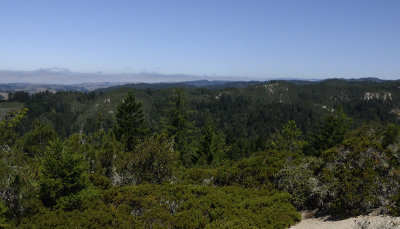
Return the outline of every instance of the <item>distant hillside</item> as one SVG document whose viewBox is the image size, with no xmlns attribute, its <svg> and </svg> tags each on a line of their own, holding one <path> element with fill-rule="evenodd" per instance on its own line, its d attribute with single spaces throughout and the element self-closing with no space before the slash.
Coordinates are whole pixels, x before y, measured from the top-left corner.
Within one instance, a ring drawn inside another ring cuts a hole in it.
<svg viewBox="0 0 400 229">
<path fill-rule="evenodd" d="M 59 84 L 42 84 L 20 83 L 16 83 L 0 84 L 0 99 L 7 97 L 8 92 L 21 91 L 26 91 L 31 94 L 47 90 L 53 92 L 63 91 L 82 92 L 89 92 L 95 90 L 102 89 L 99 91 L 108 91 L 123 87 L 128 87 L 138 89 L 151 89 L 155 90 L 171 88 L 202 88 L 211 89 L 234 88 L 244 88 L 253 85 L 262 84 L 274 81 L 285 81 L 297 85 L 307 85 L 320 83 L 327 84 L 331 84 L 362 83 L 379 83 L 392 82 L 387 80 L 383 80 L 376 78 L 362 78 L 358 79 L 338 79 L 316 80 L 287 79 L 279 80 L 257 81 L 242 81 L 202 80 L 175 82 L 145 83 L 113 83 L 107 82 L 91 83 L 69 84 L 71 85 Z"/>
<path fill-rule="evenodd" d="M 110 74 L 99 72 L 92 73 L 72 72 L 67 69 L 62 69 L 54 68 L 52 69 L 40 69 L 32 71 L 18 71 L 0 70 L 0 83 L 26 83 L 41 84 L 45 83 L 50 84 L 60 84 L 67 85 L 84 83 L 103 82 L 107 82 L 111 80 L 115 83 L 135 83 L 144 82 L 148 83 L 161 82 L 176 82 L 200 80 L 205 78 L 209 80 L 217 79 L 217 77 L 201 76 L 182 74 L 164 74 L 143 72 L 141 73 L 132 73 Z M 233 80 L 230 77 L 218 77 L 219 81 L 220 79 Z"/>
<path fill-rule="evenodd" d="M 89 92 L 101 88 L 111 87 L 118 84 L 114 83 L 104 82 L 102 83 L 86 83 L 69 85 L 55 84 L 40 84 L 22 83 L 18 83 L 0 84 L 0 94 L 5 93 L 19 91 L 25 91 L 32 94 L 38 92 L 47 91 L 56 92 L 61 91 L 84 92 Z"/>
<path fill-rule="evenodd" d="M 95 90 L 90 93 L 79 93 L 90 91 L 82 86 L 46 87 L 54 91 L 74 90 L 74 93 L 40 93 L 29 96 L 22 93 L 16 94 L 12 100 L 25 104 L 30 110 L 28 114 L 30 118 L 23 122 L 30 122 L 39 117 L 45 117 L 55 123 L 56 129 L 64 135 L 83 130 L 87 132 L 94 128 L 98 114 L 101 113 L 110 126 L 113 121 L 117 103 L 121 102 L 130 88 L 134 89 L 137 99 L 142 102 L 146 117 L 153 129 L 159 129 L 176 88 L 183 89 L 187 97 L 189 108 L 194 111 L 193 118 L 199 125 L 203 122 L 207 112 L 211 113 L 220 129 L 233 135 L 247 137 L 268 135 L 288 120 L 294 120 L 304 132 L 311 131 L 315 126 L 317 117 L 322 117 L 333 111 L 338 105 L 342 106 L 346 113 L 353 118 L 355 125 L 365 122 L 397 122 L 400 118 L 400 81 L 362 80 L 329 79 L 322 81 L 274 81 L 262 82 L 252 81 L 248 82 L 210 81 L 202 80 L 176 83 L 130 84 L 114 86 Z M 12 91 L 11 86 L 30 89 L 30 93 L 47 88 L 26 84 L 13 84 L 7 88 Z"/>
<path fill-rule="evenodd" d="M 119 85 L 101 89 L 98 91 L 107 91 L 114 90 L 118 88 L 128 87 L 138 89 L 151 89 L 155 90 L 173 88 L 184 88 L 188 89 L 201 88 L 211 89 L 234 88 L 243 88 L 252 85 L 263 83 L 259 81 L 217 81 L 199 80 L 197 81 L 171 82 L 169 83 L 145 83 L 123 84 Z"/>
</svg>

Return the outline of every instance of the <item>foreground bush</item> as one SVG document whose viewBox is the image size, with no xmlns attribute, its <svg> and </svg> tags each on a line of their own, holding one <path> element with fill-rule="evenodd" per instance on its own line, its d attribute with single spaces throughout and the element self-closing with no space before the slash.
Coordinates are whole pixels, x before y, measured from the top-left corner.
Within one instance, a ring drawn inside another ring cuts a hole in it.
<svg viewBox="0 0 400 229">
<path fill-rule="evenodd" d="M 280 170 L 287 163 L 294 160 L 299 155 L 288 153 L 282 152 L 274 150 L 268 150 L 270 151 L 259 153 L 259 154 L 249 158 L 241 160 L 230 165 L 219 167 L 217 176 L 215 182 L 216 185 L 224 186 L 225 185 L 233 185 L 243 187 L 267 187 L 272 188 L 274 183 L 275 177 Z"/>
<path fill-rule="evenodd" d="M 300 216 L 289 202 L 289 194 L 282 192 L 269 192 L 263 189 L 255 190 L 236 187 L 219 187 L 184 185 L 155 185 L 145 184 L 136 186 L 127 186 L 120 188 L 113 188 L 105 192 L 102 200 L 95 201 L 87 204 L 82 211 L 65 212 L 61 210 L 51 211 L 45 208 L 35 215 L 29 218 L 25 218 L 19 227 L 24 228 L 48 228 L 53 227 L 76 228 L 192 228 L 286 228 L 300 220 Z"/>
<path fill-rule="evenodd" d="M 320 183 L 316 175 L 315 176 L 315 172 L 321 165 L 321 160 L 317 158 L 313 157 L 308 157 L 300 161 L 300 163 L 287 163 L 284 168 L 279 171 L 276 177 L 276 184 L 278 189 L 286 191 L 291 194 L 291 201 L 297 209 L 304 209 L 308 208 L 312 209 L 316 208 L 317 200 L 319 196 L 316 195 L 316 192 Z"/>
<path fill-rule="evenodd" d="M 362 214 L 366 214 L 379 207 L 386 209 L 391 195 L 393 191 L 398 190 L 398 182 L 399 176 L 394 173 L 395 166 L 390 166 L 390 162 L 393 158 L 387 153 L 383 151 L 378 142 L 373 139 L 373 137 L 363 134 L 359 136 L 355 135 L 346 140 L 341 147 L 323 152 L 323 156 L 325 164 L 319 177 L 322 184 L 318 191 L 320 198 L 320 206 L 329 211 L 330 213 L 341 217 L 354 216 Z"/>
</svg>

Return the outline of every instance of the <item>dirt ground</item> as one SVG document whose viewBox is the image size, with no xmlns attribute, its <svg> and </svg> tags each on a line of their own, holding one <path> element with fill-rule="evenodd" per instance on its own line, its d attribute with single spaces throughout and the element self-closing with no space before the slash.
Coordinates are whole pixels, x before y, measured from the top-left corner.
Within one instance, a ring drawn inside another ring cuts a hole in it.
<svg viewBox="0 0 400 229">
<path fill-rule="evenodd" d="M 290 227 L 290 229 L 400 229 L 400 217 L 380 216 L 362 216 L 354 217 L 343 220 L 330 220 L 328 216 L 315 218 L 311 216 L 309 212 L 303 212 L 302 215 L 302 221 L 294 226 Z"/>
</svg>

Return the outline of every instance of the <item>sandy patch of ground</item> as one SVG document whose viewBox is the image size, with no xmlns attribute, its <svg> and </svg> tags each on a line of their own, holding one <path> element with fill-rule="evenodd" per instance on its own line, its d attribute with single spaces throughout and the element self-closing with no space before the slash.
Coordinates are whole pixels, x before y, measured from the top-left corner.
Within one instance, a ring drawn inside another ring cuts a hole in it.
<svg viewBox="0 0 400 229">
<path fill-rule="evenodd" d="M 343 220 L 330 220 L 328 216 L 316 218 L 308 218 L 309 213 L 302 213 L 302 221 L 294 226 L 290 227 L 290 229 L 400 229 L 400 217 L 380 216 L 362 216 L 354 217 Z"/>
</svg>

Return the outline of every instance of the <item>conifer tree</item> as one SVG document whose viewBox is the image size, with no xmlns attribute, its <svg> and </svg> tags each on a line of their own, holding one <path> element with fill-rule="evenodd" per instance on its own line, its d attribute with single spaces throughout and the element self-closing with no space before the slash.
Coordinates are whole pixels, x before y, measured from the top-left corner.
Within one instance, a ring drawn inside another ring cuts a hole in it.
<svg viewBox="0 0 400 229">
<path fill-rule="evenodd" d="M 57 134 L 54 129 L 51 123 L 45 120 L 44 121 L 36 120 L 33 123 L 33 129 L 24 135 L 21 139 L 23 142 L 23 151 L 33 157 L 38 156 L 42 156 L 43 152 L 46 150 L 46 146 L 47 146 L 50 140 L 54 140 L 57 138 Z"/>
<path fill-rule="evenodd" d="M 386 129 L 383 134 L 382 145 L 382 147 L 386 148 L 391 144 L 393 144 L 398 136 L 399 132 L 399 128 L 396 124 L 390 123 L 386 126 Z"/>
<path fill-rule="evenodd" d="M 40 198 L 45 206 L 52 207 L 56 205 L 61 200 L 70 204 L 76 204 L 74 200 L 79 193 L 81 191 L 86 188 L 88 179 L 87 172 L 87 164 L 84 159 L 82 154 L 76 153 L 74 147 L 70 145 L 66 145 L 58 139 L 55 141 L 50 143 L 44 157 L 40 170 L 40 178 L 39 182 L 40 186 Z"/>
<path fill-rule="evenodd" d="M 186 104 L 186 98 L 183 90 L 177 88 L 174 92 L 174 96 L 171 102 L 171 108 L 167 112 L 168 117 L 167 126 L 167 132 L 169 136 L 173 138 L 174 142 L 174 147 L 177 152 L 179 152 L 181 162 L 185 165 L 188 166 L 192 165 L 196 152 L 196 148 L 193 137 L 194 131 L 194 124 L 189 121 L 189 116 L 191 112 L 187 109 Z"/>
<path fill-rule="evenodd" d="M 298 128 L 295 122 L 291 120 L 282 127 L 282 129 L 273 134 L 272 134 L 270 142 L 268 147 L 281 151 L 289 153 L 294 153 L 296 154 L 301 153 L 302 149 L 306 142 L 301 139 L 302 135 L 302 131 Z"/>
<path fill-rule="evenodd" d="M 116 130 L 116 135 L 118 139 L 122 141 L 125 145 L 126 150 L 132 151 L 138 143 L 144 139 L 148 132 L 147 124 L 145 122 L 141 103 L 136 101 L 135 95 L 132 90 L 131 90 L 122 102 L 117 107 L 116 119 L 117 123 Z"/>
<path fill-rule="evenodd" d="M 210 114 L 208 114 L 206 119 L 206 123 L 202 129 L 202 134 L 198 151 L 195 161 L 200 164 L 204 164 L 211 165 L 215 161 L 220 161 L 225 155 L 225 145 L 224 137 L 216 131 L 215 123 L 212 119 Z"/>
<path fill-rule="evenodd" d="M 160 184 L 171 177 L 173 168 L 176 160 L 174 148 L 173 149 L 171 140 L 164 134 L 156 134 L 145 139 L 145 140 L 135 147 L 135 152 L 127 152 L 126 154 L 120 155 L 116 164 L 116 171 L 120 179 L 115 183 L 124 185 L 129 184 L 139 184 L 147 182 Z"/>
<path fill-rule="evenodd" d="M 213 129 L 212 128 L 210 123 L 207 123 L 205 127 L 203 129 L 203 134 L 200 145 L 200 150 L 199 154 L 200 158 L 202 158 L 202 155 L 209 166 L 213 160 L 215 148 L 214 145 L 215 147 L 215 133 Z"/>
<path fill-rule="evenodd" d="M 312 142 L 311 149 L 307 149 L 311 152 L 307 152 L 318 156 L 322 153 L 321 152 L 325 150 L 341 144 L 345 138 L 346 133 L 347 133 L 351 123 L 351 119 L 345 114 L 341 106 L 339 106 L 333 113 L 326 117 L 323 124 L 319 129 L 317 133 L 312 136 L 311 144 Z"/>
<path fill-rule="evenodd" d="M 0 120 L 0 228 L 5 227 L 4 220 L 4 215 L 16 217 L 22 214 L 29 205 L 29 200 L 35 195 L 33 173 L 27 165 L 24 159 L 24 154 L 13 145 L 16 137 L 17 136 L 14 129 L 21 121 L 25 116 L 27 109 L 22 109 L 22 110 L 10 113 L 2 120 Z"/>
</svg>

